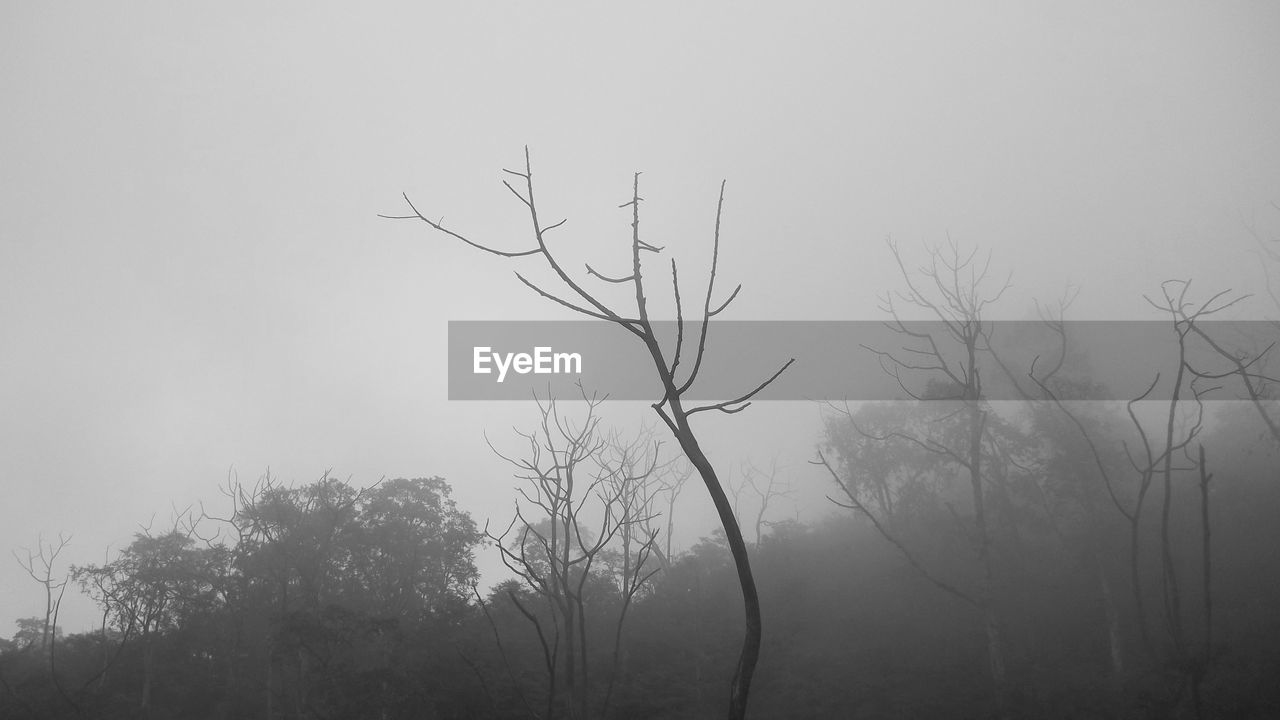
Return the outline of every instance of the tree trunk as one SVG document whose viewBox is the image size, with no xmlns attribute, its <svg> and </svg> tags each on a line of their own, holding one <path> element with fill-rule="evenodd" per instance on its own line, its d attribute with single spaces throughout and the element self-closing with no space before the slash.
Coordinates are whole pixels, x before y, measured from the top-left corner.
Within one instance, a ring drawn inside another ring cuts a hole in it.
<svg viewBox="0 0 1280 720">
<path fill-rule="evenodd" d="M 976 391 L 971 391 L 969 401 L 969 442 L 968 455 L 971 484 L 974 504 L 978 551 L 983 573 L 979 602 L 987 644 L 989 667 L 999 717 L 1006 717 L 1007 677 L 1004 646 L 994 601 L 994 570 L 990 550 L 990 541 L 981 476 L 981 444 L 985 415 L 980 408 Z"/>
<path fill-rule="evenodd" d="M 732 681 L 728 716 L 730 720 L 742 720 L 745 716 L 750 686 L 759 655 L 762 635 L 762 627 L 759 597 L 750 565 L 747 548 L 730 502 L 714 470 L 695 437 L 682 410 L 673 402 L 677 427 L 676 436 L 686 456 L 698 471 L 712 498 L 726 535 L 741 586 L 745 613 L 745 634 L 742 648 Z"/>
<path fill-rule="evenodd" d="M 1115 602 L 1114 595 L 1101 556 L 1095 551 L 1094 557 L 1097 568 L 1099 587 L 1103 602 L 1108 631 L 1110 668 L 1113 684 L 1118 690 L 1123 683 L 1124 671 L 1123 646 L 1120 625 L 1119 612 Z"/>
<path fill-rule="evenodd" d="M 140 700 L 140 718 L 149 718 L 154 670 L 154 645 L 149 633 L 144 637 L 143 646 L 143 682 Z"/>
</svg>

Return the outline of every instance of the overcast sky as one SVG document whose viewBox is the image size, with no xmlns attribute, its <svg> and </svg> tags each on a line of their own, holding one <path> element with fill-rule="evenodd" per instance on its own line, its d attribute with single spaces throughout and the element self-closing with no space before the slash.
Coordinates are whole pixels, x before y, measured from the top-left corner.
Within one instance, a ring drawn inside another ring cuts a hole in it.
<svg viewBox="0 0 1280 720">
<path fill-rule="evenodd" d="M 876 295 L 898 286 L 884 238 L 892 236 L 919 259 L 922 241 L 987 247 L 1016 284 L 996 314 L 1025 319 L 1035 298 L 1055 299 L 1069 282 L 1082 287 L 1076 319 L 1153 318 L 1140 297 L 1164 279 L 1192 277 L 1204 291 L 1261 287 L 1248 226 L 1280 236 L 1280 5 L 1273 3 L 458 3 L 454 4 L 160 3 L 5 3 L 0 18 L 0 550 L 34 545 L 39 534 L 75 533 L 66 560 L 99 563 L 153 515 L 167 523 L 171 506 L 213 499 L 231 467 L 249 481 L 268 469 L 286 481 L 309 482 L 328 469 L 361 485 L 382 477 L 445 475 L 460 505 L 481 520 L 509 514 L 512 480 L 483 442 L 534 420 L 530 404 L 451 403 L 446 399 L 445 330 L 448 319 L 566 318 L 565 312 L 533 297 L 509 274 L 517 265 L 450 242 L 420 224 L 378 219 L 402 211 L 401 191 L 448 225 L 498 247 L 527 247 L 527 218 L 499 182 L 530 145 L 543 213 L 570 221 L 555 237 L 557 251 L 610 268 L 626 267 L 631 173 L 641 171 L 647 237 L 689 262 L 690 277 L 706 259 L 719 181 L 727 179 L 721 277 L 746 286 L 732 313 L 738 319 L 877 319 Z M 801 474 L 819 429 L 815 408 L 776 404 L 703 420 L 720 463 L 767 462 L 774 448 Z M 40 613 L 43 599 L 12 560 L 0 560 L 0 637 L 12 634 L 10 619 Z M 93 616 L 82 603 L 67 613 L 72 631 Z M 616 409 L 635 418 L 644 405 Z"/>
</svg>

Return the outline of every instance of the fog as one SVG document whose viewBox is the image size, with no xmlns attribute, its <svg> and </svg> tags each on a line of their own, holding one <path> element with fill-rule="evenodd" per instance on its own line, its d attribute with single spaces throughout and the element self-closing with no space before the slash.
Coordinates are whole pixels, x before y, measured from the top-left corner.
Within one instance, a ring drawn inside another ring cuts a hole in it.
<svg viewBox="0 0 1280 720">
<path fill-rule="evenodd" d="M 494 258 L 405 215 L 407 197 L 426 217 L 491 248 L 522 250 L 531 246 L 528 211 L 502 184 L 530 153 L 543 225 L 567 219 L 546 241 L 579 279 L 584 264 L 621 276 L 631 268 L 632 174 L 639 172 L 643 233 L 663 253 L 652 258 L 654 316 L 673 319 L 666 258 L 678 258 L 687 313 L 699 312 L 723 179 L 717 302 L 742 283 L 726 320 L 886 320 L 880 297 L 905 286 L 887 240 L 898 244 L 913 274 L 935 245 L 977 250 L 1010 289 L 984 311 L 987 320 L 1029 320 L 1073 291 L 1068 320 L 1163 321 L 1152 304 L 1165 280 L 1189 278 L 1199 303 L 1221 290 L 1252 296 L 1227 312 L 1232 319 L 1273 319 L 1264 247 L 1280 234 L 1280 45 L 1280 8 L 1262 3 L 1091 3 L 653 3 L 626 8 L 579 2 L 536 5 L 224 3 L 198 8 L 162 3 L 5 6 L 0 19 L 0 429 L 0 548 L 17 552 L 70 535 L 55 570 L 107 562 L 146 528 L 161 534 L 183 513 L 228 514 L 227 483 L 269 476 L 301 488 L 328 474 L 360 489 L 388 479 L 442 477 L 478 527 L 510 522 L 520 480 L 490 446 L 514 453 L 539 420 L 534 402 L 449 400 L 448 322 L 575 319 L 571 311 L 537 296 L 511 272 L 560 291 L 538 258 Z M 793 491 L 776 507 L 774 520 L 864 523 L 826 498 L 840 489 L 815 461 L 833 408 L 800 398 L 756 402 L 743 412 L 695 414 L 692 425 L 723 480 L 740 483 L 744 462 L 782 467 Z M 45 594 L 16 561 L 0 562 L 0 637 L 11 637 L 16 619 L 45 615 Z M 720 526 L 710 499 L 695 477 L 677 509 L 675 548 L 688 551 Z M 604 403 L 605 424 L 633 434 L 646 424 L 672 453 L 677 446 L 649 402 Z M 102 610 L 70 582 L 58 622 L 68 634 L 97 629 Z M 495 546 L 476 548 L 481 594 L 511 575 Z M 790 355 L 766 344 L 757 352 L 763 380 Z M 626 285 L 599 290 L 614 307 L 635 307 Z M 715 692 L 727 691 L 732 662 L 715 666 Z M 884 543 L 884 562 L 912 569 Z M 905 319 L 933 319 L 907 302 Z"/>
</svg>

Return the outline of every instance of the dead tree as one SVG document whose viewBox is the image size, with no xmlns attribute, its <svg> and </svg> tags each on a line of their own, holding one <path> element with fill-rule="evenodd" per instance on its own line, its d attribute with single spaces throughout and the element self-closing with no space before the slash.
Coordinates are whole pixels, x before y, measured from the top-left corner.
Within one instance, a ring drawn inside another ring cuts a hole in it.
<svg viewBox="0 0 1280 720">
<path fill-rule="evenodd" d="M 1253 353 L 1252 357 L 1247 353 L 1229 348 L 1211 336 L 1200 326 L 1196 324 L 1189 318 L 1184 318 L 1191 331 L 1211 348 L 1216 353 L 1230 364 L 1230 369 L 1224 372 L 1212 372 L 1189 368 L 1190 372 L 1203 379 L 1222 379 L 1233 375 L 1239 378 L 1246 392 L 1246 396 L 1266 426 L 1270 435 L 1276 442 L 1280 444 L 1280 420 L 1274 416 L 1275 409 L 1270 390 L 1276 380 L 1259 369 L 1275 343 L 1269 344 L 1265 349 Z"/>
<path fill-rule="evenodd" d="M 662 397 L 652 406 L 701 477 L 711 497 L 730 547 L 743 594 L 745 633 L 742 648 L 730 685 L 728 718 L 738 720 L 745 716 L 751 683 L 760 652 L 762 628 L 759 598 L 742 533 L 722 484 L 690 423 L 696 413 L 711 411 L 734 413 L 749 407 L 751 399 L 783 373 L 795 360 L 789 360 L 757 387 L 733 399 L 700 405 L 686 404 L 688 395 L 703 365 L 710 321 L 725 310 L 742 288 L 739 284 L 722 303 L 714 301 L 724 188 L 721 182 L 714 227 L 711 257 L 696 342 L 687 337 L 677 264 L 673 258 L 669 266 L 676 317 L 676 338 L 669 352 L 656 332 L 649 312 L 643 260 L 646 253 L 660 254 L 663 248 L 641 239 L 639 173 L 634 173 L 631 199 L 619 206 L 631 210 L 630 270 L 617 274 L 603 273 L 587 265 L 584 273 L 608 286 L 630 287 L 634 296 L 634 309 L 620 313 L 583 287 L 581 275 L 576 280 L 546 242 L 548 233 L 565 225 L 566 219 L 545 225 L 537 207 L 529 152 L 526 146 L 524 171 L 503 170 L 524 186 L 523 192 L 504 179 L 504 185 L 529 212 L 533 247 L 517 250 L 502 250 L 475 241 L 422 214 L 405 194 L 404 199 L 412 214 L 382 217 L 419 221 L 474 248 L 505 258 L 538 257 L 554 274 L 568 297 L 546 290 L 516 271 L 517 279 L 540 296 L 587 317 L 616 324 L 634 335 L 650 356 L 662 388 Z M 692 363 L 688 362 L 686 342 L 693 344 Z"/>
<path fill-rule="evenodd" d="M 1079 417 L 1070 410 L 1046 382 L 1047 378 L 1035 376 L 1034 363 L 1029 378 L 1072 422 L 1086 442 L 1110 500 L 1128 524 L 1130 580 L 1142 643 L 1149 655 L 1158 655 L 1149 630 L 1150 621 L 1141 569 L 1141 529 L 1146 498 L 1157 481 L 1161 491 L 1159 530 L 1160 599 L 1165 631 L 1172 650 L 1172 660 L 1190 694 L 1196 717 L 1202 713 L 1200 691 L 1212 652 L 1211 537 L 1208 488 L 1213 475 L 1207 471 L 1203 446 L 1194 459 L 1189 450 L 1202 430 L 1204 416 L 1203 395 L 1217 388 L 1204 387 L 1202 381 L 1247 372 L 1252 363 L 1237 357 L 1237 368 L 1218 375 L 1195 368 L 1188 357 L 1189 340 L 1197 336 L 1211 341 L 1197 322 L 1239 303 L 1244 297 L 1230 298 L 1227 290 L 1198 305 L 1187 300 L 1190 281 L 1167 281 L 1161 285 L 1162 301 L 1147 300 L 1156 308 L 1169 315 L 1177 342 L 1177 361 L 1164 420 L 1162 437 L 1148 431 L 1135 408 L 1149 398 L 1162 380 L 1158 372 L 1144 392 L 1126 403 L 1126 411 L 1136 437 L 1137 453 L 1126 440 L 1124 449 L 1137 482 L 1127 501 L 1118 479 L 1103 459 L 1098 444 Z M 1198 648 L 1192 643 L 1184 626 L 1183 592 L 1177 571 L 1172 529 L 1172 510 L 1175 498 L 1174 472 L 1198 471 L 1201 533 L 1202 615 L 1203 638 Z M 1173 463 L 1179 453 L 1187 459 L 1188 465 L 1178 466 Z M 1194 408 L 1190 415 L 1184 411 L 1188 401 Z"/>
<path fill-rule="evenodd" d="M 827 499 L 837 506 L 856 511 L 871 522 L 876 531 L 899 551 L 907 562 L 923 577 L 937 588 L 975 608 L 980 608 L 978 600 L 952 583 L 942 579 L 928 569 L 923 563 L 893 531 L 863 500 L 852 483 L 843 478 L 820 449 L 817 454 L 818 459 L 810 462 L 825 468 L 835 485 L 839 488 L 845 499 L 841 500 L 828 495 Z"/>
<path fill-rule="evenodd" d="M 673 551 L 674 519 L 675 508 L 679 497 L 694 469 L 686 457 L 681 456 L 659 468 L 659 490 L 666 502 L 665 523 L 665 549 L 658 552 L 660 562 L 664 568 L 669 569 Z"/>
<path fill-rule="evenodd" d="M 1225 309 L 1252 297 L 1248 295 L 1232 295 L 1231 289 L 1216 294 L 1206 306 L 1210 311 L 1179 305 L 1171 298 L 1166 297 L 1166 303 L 1155 305 L 1161 310 L 1170 313 L 1178 327 L 1183 327 L 1207 346 L 1213 354 L 1226 361 L 1228 369 L 1224 371 L 1210 371 L 1188 366 L 1187 371 L 1200 379 L 1219 380 L 1235 376 L 1243 387 L 1246 399 L 1250 401 L 1273 439 L 1280 444 L 1280 419 L 1276 418 L 1273 389 L 1277 379 L 1265 372 L 1267 357 L 1276 344 L 1274 339 L 1259 351 L 1257 344 L 1259 337 L 1246 338 L 1254 346 L 1252 350 L 1243 350 L 1221 338 L 1216 338 L 1196 321 L 1202 317 Z M 1258 238 L 1259 244 L 1266 253 L 1265 257 L 1273 261 L 1280 259 L 1275 248 Z M 1268 274 L 1267 288 L 1274 302 L 1276 296 L 1273 290 L 1269 271 L 1264 262 L 1264 269 Z M 1181 293 L 1184 297 L 1191 281 L 1172 281 L 1183 286 Z M 1273 331 L 1280 327 L 1280 323 L 1272 322 L 1267 324 Z"/>
<path fill-rule="evenodd" d="M 1166 425 L 1165 446 L 1160 469 L 1163 486 L 1160 532 L 1161 566 L 1161 588 L 1167 631 L 1172 644 L 1175 662 L 1185 675 L 1196 717 L 1203 716 L 1201 689 L 1211 651 L 1207 642 L 1211 637 L 1207 632 L 1212 623 L 1209 581 L 1211 576 L 1208 489 L 1212 475 L 1207 473 L 1202 446 L 1197 459 L 1190 458 L 1189 447 L 1202 425 L 1203 415 L 1202 396 L 1214 388 L 1197 388 L 1197 382 L 1214 376 L 1195 369 L 1188 360 L 1188 338 L 1197 332 L 1197 321 L 1226 310 L 1241 301 L 1243 297 L 1230 298 L 1230 291 L 1219 292 L 1200 305 L 1187 299 L 1191 284 L 1190 280 L 1171 280 L 1161 284 L 1162 298 L 1159 302 L 1147 298 L 1152 307 L 1168 313 L 1178 340 L 1178 367 L 1173 384 Z M 1175 449 L 1184 453 L 1193 464 L 1183 470 L 1198 470 L 1202 527 L 1202 573 L 1205 595 L 1203 623 L 1206 629 L 1206 645 L 1198 651 L 1189 640 L 1183 622 L 1182 591 L 1177 574 L 1171 535 L 1171 511 L 1174 499 L 1173 458 Z M 1175 426 L 1179 401 L 1184 391 L 1184 382 L 1196 406 L 1195 421 L 1183 440 L 1175 446 Z M 1243 365 L 1238 363 L 1238 370 L 1247 381 L 1248 375 Z"/>
<path fill-rule="evenodd" d="M 888 244 L 908 292 L 890 293 L 882 297 L 881 309 L 891 317 L 886 325 L 904 338 L 905 346 L 896 352 L 866 347 L 879 358 L 881 366 L 910 398 L 918 401 L 939 400 L 958 402 L 960 407 L 950 416 L 963 416 L 966 436 L 957 444 L 895 432 L 873 438 L 881 441 L 897 436 L 963 468 L 968 474 L 972 498 L 974 543 L 982 577 L 972 598 L 980 612 L 986 640 L 990 676 L 1000 714 L 1004 715 L 1007 690 L 1005 646 L 994 596 L 995 576 L 983 465 L 983 440 L 988 418 L 979 363 L 987 331 L 983 312 L 1011 286 L 1008 280 L 992 291 L 983 286 L 989 278 L 990 256 L 979 263 L 976 250 L 965 256 L 955 243 L 929 249 L 930 262 L 913 273 L 907 270 L 898 246 L 890 240 Z M 899 315 L 897 300 L 926 312 L 941 328 L 935 334 L 910 325 Z M 930 379 L 924 391 L 908 387 L 902 373 L 926 373 Z"/>
<path fill-rule="evenodd" d="M 606 483 L 612 497 L 616 497 L 616 507 L 609 508 L 620 524 L 619 537 L 620 545 L 617 571 L 620 596 L 626 602 L 640 587 L 631 588 L 638 571 L 649 576 L 651 568 L 642 566 L 661 553 L 655 540 L 660 534 L 660 529 L 656 524 L 660 514 L 653 508 L 662 489 L 658 482 L 660 469 L 676 461 L 660 462 L 661 441 L 654 440 L 652 428 L 644 427 L 634 438 L 624 439 L 618 431 L 611 432 L 605 440 L 604 461 L 607 465 Z M 642 550 L 644 555 L 642 564 L 640 556 Z M 647 541 L 651 535 L 655 542 Z"/>
<path fill-rule="evenodd" d="M 516 477 L 525 482 L 516 490 L 523 502 L 517 501 L 513 520 L 501 534 L 484 531 L 500 550 L 503 562 L 552 610 L 550 629 L 513 592 L 507 594 L 517 609 L 533 625 L 542 646 L 548 681 L 547 716 L 552 717 L 557 706 L 560 677 L 568 694 L 567 710 L 570 718 L 590 717 L 590 660 L 588 630 L 588 582 L 604 578 L 610 545 L 622 542 L 621 603 L 614 634 L 614 670 L 609 679 L 600 715 L 608 711 L 621 645 L 622 629 L 630 603 L 657 569 L 647 567 L 658 533 L 642 529 L 652 520 L 643 488 L 656 463 L 656 448 L 649 452 L 638 449 L 645 439 L 618 447 L 599 430 L 598 399 L 584 395 L 588 413 L 580 423 L 561 416 L 556 400 L 537 401 L 542 420 L 536 431 L 520 434 L 528 444 L 525 456 L 517 458 L 494 451 L 516 468 Z"/>
<path fill-rule="evenodd" d="M 781 498 L 793 496 L 794 492 L 789 480 L 778 478 L 778 462 L 776 454 L 772 459 L 767 470 L 763 470 L 748 459 L 741 464 L 742 483 L 738 488 L 739 492 L 735 494 L 735 506 L 738 496 L 748 490 L 755 495 L 759 503 L 753 519 L 755 546 L 759 547 L 764 527 L 771 524 L 766 519 L 771 503 Z"/>
<path fill-rule="evenodd" d="M 41 652 L 50 652 L 56 627 L 56 619 L 69 577 L 64 576 L 59 580 L 54 577 L 54 567 L 58 557 L 70 542 L 71 538 L 60 534 L 56 546 L 52 542 L 46 543 L 42 537 L 38 538 L 36 551 L 25 547 L 26 559 L 20 557 L 16 551 L 12 551 L 14 558 L 28 575 L 43 588 L 45 597 L 45 610 L 39 648 Z"/>
<path fill-rule="evenodd" d="M 615 499 L 615 506 L 605 506 L 619 527 L 621 562 L 617 572 L 620 607 L 616 621 L 611 670 L 601 710 L 601 717 L 607 716 L 618 675 L 624 664 L 623 635 L 626 617 L 636 596 L 646 589 L 654 575 L 665 566 L 657 540 L 660 532 L 654 523 L 659 515 L 652 509 L 659 489 L 654 479 L 659 463 L 660 441 L 654 441 L 651 429 L 645 428 L 633 439 L 625 442 L 615 431 L 608 439 L 608 470 L 606 474 L 609 496 Z"/>
<path fill-rule="evenodd" d="M 13 556 L 32 579 L 43 587 L 45 598 L 45 609 L 40 638 L 39 652 L 46 655 L 51 680 L 62 698 L 78 712 L 79 707 L 63 687 L 58 676 L 56 661 L 56 642 L 61 630 L 57 624 L 62 602 L 71 575 L 65 575 L 60 579 L 55 578 L 54 567 L 59 556 L 72 539 L 59 533 L 56 547 L 52 542 L 46 543 L 42 537 L 38 538 L 36 551 L 25 547 L 26 555 L 25 561 L 13 550 Z"/>
<path fill-rule="evenodd" d="M 1059 383 L 1054 380 L 1066 363 L 1069 347 L 1065 313 L 1078 295 L 1078 287 L 1068 287 L 1058 302 L 1056 311 L 1050 311 L 1037 302 L 1036 306 L 1042 325 L 1057 338 L 1057 355 L 1047 372 L 1037 376 L 1035 368 L 1039 358 L 1033 360 L 1026 375 L 1039 390 L 1039 394 L 1024 386 L 1017 374 L 1005 361 L 992 345 L 989 333 L 984 339 L 988 351 L 1022 401 L 1043 403 L 1046 399 L 1063 411 L 1084 439 L 1100 472 L 1099 478 L 1115 498 L 1114 488 L 1098 448 L 1082 420 L 1065 407 L 1061 399 L 1061 392 L 1050 389 L 1052 383 L 1071 392 L 1077 390 L 1070 381 Z M 1120 614 L 1105 559 L 1108 553 L 1102 542 L 1105 533 L 1103 521 L 1093 489 L 1085 482 L 1078 489 L 1077 500 L 1084 514 L 1088 528 L 1086 543 L 1093 564 L 1107 627 L 1109 661 L 1113 690 L 1121 691 L 1125 676 L 1125 656 Z M 1041 500 L 1045 516 L 1062 542 L 1066 543 L 1044 490 L 1038 482 L 1032 482 Z M 1047 475 L 1045 468 L 1031 468 L 1038 475 Z M 1037 458 L 1042 465 L 1048 458 Z"/>
</svg>

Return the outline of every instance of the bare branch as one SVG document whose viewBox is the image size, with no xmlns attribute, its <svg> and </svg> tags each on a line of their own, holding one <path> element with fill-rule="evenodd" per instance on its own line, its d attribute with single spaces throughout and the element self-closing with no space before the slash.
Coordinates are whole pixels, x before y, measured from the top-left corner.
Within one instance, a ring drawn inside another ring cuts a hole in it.
<svg viewBox="0 0 1280 720">
<path fill-rule="evenodd" d="M 747 402 L 779 377 L 788 367 L 794 363 L 796 359 L 792 358 L 785 363 L 771 376 L 751 391 L 733 400 L 691 408 L 685 414 L 689 415 L 708 410 L 718 410 L 730 414 L 738 412 L 744 409 L 751 403 Z M 741 407 L 730 408 L 734 405 L 741 405 Z"/>
<path fill-rule="evenodd" d="M 810 463 L 825 467 L 833 480 L 846 496 L 849 502 L 844 503 L 827 496 L 828 500 L 841 507 L 856 510 L 870 521 L 881 536 L 897 548 L 911 566 L 928 581 L 945 592 L 977 608 L 979 603 L 973 597 L 950 584 L 939 579 L 927 570 L 902 542 L 898 540 L 858 498 L 854 492 L 841 480 L 822 452 L 818 451 L 818 460 Z"/>
<path fill-rule="evenodd" d="M 523 257 L 542 253 L 541 247 L 522 251 L 505 251 L 483 245 L 472 240 L 443 226 L 440 221 L 433 221 L 423 215 L 409 199 L 407 195 L 402 193 L 402 196 L 412 211 L 413 215 L 399 216 L 381 214 L 377 217 L 396 220 L 415 219 L 424 222 L 436 230 L 462 241 L 466 244 L 488 253 L 507 258 Z"/>
</svg>

